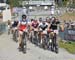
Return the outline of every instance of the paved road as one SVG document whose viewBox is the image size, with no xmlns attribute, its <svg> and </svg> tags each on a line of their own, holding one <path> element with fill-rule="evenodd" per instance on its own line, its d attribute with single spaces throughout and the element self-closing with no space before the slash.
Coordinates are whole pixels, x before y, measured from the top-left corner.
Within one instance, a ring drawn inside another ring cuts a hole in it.
<svg viewBox="0 0 75 60">
<path fill-rule="evenodd" d="M 14 42 L 12 39 L 12 35 L 7 35 L 7 33 L 4 33 L 4 34 L 0 36 L 0 60 L 75 60 L 75 55 L 69 54 L 66 50 L 62 49 L 59 49 L 59 54 L 55 54 L 55 53 L 50 51 L 44 50 L 36 46 L 29 42 L 27 42 L 27 54 L 23 54 L 23 53 L 18 51 L 18 43 Z"/>
</svg>

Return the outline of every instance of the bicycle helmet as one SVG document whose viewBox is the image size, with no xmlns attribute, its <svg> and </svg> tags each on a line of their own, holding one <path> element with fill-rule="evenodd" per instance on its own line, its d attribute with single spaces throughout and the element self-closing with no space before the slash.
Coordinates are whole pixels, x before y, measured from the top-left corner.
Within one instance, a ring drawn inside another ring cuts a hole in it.
<svg viewBox="0 0 75 60">
<path fill-rule="evenodd" d="M 22 15 L 22 19 L 28 17 L 26 15 Z"/>
<path fill-rule="evenodd" d="M 39 21 L 42 21 L 42 18 L 39 18 Z"/>
</svg>

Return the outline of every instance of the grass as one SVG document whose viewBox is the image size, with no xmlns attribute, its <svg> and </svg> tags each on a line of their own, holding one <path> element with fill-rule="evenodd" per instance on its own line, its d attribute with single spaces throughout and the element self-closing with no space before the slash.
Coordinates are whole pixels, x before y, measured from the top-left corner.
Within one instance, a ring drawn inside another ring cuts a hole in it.
<svg viewBox="0 0 75 60">
<path fill-rule="evenodd" d="M 70 42 L 72 41 L 68 42 L 59 41 L 59 44 L 60 48 L 65 48 L 69 53 L 74 54 L 75 54 L 75 42 Z"/>
</svg>

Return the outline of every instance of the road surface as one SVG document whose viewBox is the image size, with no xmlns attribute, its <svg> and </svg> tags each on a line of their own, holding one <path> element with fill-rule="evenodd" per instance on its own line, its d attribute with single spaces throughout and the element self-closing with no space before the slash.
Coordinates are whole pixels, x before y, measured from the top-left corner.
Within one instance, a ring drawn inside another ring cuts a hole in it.
<svg viewBox="0 0 75 60">
<path fill-rule="evenodd" d="M 18 47 L 18 43 L 14 42 L 12 39 L 12 35 L 7 35 L 9 34 L 5 33 L 1 35 L 0 36 L 0 60 L 75 60 L 75 55 L 70 54 L 64 49 L 59 48 L 59 53 L 57 54 L 53 52 L 46 50 L 44 50 L 36 46 L 28 41 L 27 44 L 27 52 L 28 53 L 24 54 L 21 52 L 19 52 Z"/>
</svg>

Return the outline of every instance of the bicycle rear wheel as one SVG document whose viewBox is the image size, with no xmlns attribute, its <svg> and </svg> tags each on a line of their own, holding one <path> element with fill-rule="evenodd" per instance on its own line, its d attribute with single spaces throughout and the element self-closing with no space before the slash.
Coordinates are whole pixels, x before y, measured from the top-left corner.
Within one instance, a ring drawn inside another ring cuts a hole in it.
<svg viewBox="0 0 75 60">
<path fill-rule="evenodd" d="M 15 32 L 13 34 L 13 40 L 16 42 L 18 42 L 17 38 L 18 36 L 18 31 L 16 29 Z"/>
</svg>

